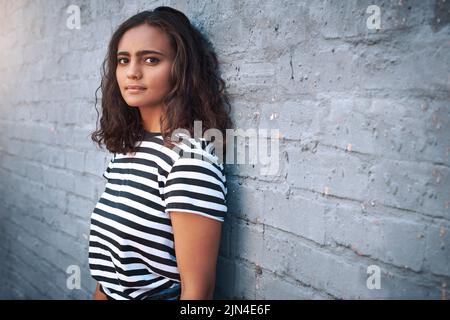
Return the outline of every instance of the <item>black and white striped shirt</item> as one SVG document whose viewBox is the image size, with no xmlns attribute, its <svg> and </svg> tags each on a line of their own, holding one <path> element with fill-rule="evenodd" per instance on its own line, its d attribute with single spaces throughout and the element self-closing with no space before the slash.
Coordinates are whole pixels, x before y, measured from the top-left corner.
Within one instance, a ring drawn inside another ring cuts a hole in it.
<svg viewBox="0 0 450 320">
<path fill-rule="evenodd" d="M 227 188 L 223 164 L 219 164 L 213 145 L 203 140 L 185 139 L 174 148 L 164 146 L 161 134 L 146 131 L 136 154 L 114 154 L 103 175 L 108 180 L 105 189 L 91 215 L 89 243 L 89 264 L 92 277 L 100 283 L 102 291 L 110 298 L 115 299 L 178 299 L 181 292 L 180 277 L 177 266 L 172 228 L 169 211 L 178 211 L 197 214 L 222 222 L 227 211 L 226 200 Z"/>
</svg>

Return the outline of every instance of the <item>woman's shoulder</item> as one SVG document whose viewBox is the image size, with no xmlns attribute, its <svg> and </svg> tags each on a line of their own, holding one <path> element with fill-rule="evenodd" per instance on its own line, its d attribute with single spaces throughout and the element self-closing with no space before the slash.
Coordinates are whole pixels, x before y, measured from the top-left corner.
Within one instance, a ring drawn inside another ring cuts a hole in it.
<svg viewBox="0 0 450 320">
<path fill-rule="evenodd" d="M 213 194 L 219 197 L 223 200 L 227 193 L 227 184 L 226 173 L 223 165 L 215 153 L 214 142 L 209 141 L 204 138 L 194 138 L 186 136 L 174 144 L 173 151 L 177 156 L 167 177 L 165 185 L 170 191 L 176 184 L 185 190 L 191 188 L 201 188 L 203 194 Z"/>
</svg>

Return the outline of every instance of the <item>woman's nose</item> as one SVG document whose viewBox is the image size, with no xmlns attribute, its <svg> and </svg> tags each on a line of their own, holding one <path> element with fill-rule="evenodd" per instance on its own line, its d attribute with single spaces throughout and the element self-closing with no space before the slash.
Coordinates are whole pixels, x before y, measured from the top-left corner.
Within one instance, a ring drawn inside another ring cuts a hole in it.
<svg viewBox="0 0 450 320">
<path fill-rule="evenodd" d="M 141 76 L 141 71 L 139 66 L 138 63 L 134 62 L 130 62 L 129 67 L 128 71 L 127 69 L 127 74 L 128 78 L 134 79 L 142 77 Z"/>
</svg>

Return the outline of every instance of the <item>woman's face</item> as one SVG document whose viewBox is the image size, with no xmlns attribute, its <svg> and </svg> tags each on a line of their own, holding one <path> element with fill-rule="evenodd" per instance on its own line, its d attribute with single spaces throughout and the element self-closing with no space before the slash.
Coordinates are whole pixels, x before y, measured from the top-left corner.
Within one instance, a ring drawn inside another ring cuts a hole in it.
<svg viewBox="0 0 450 320">
<path fill-rule="evenodd" d="M 142 24 L 125 32 L 120 41 L 118 46 L 116 76 L 121 93 L 126 103 L 130 106 L 143 108 L 161 107 L 163 99 L 170 90 L 170 71 L 173 63 L 174 53 L 167 36 L 160 29 L 146 24 Z"/>
</svg>

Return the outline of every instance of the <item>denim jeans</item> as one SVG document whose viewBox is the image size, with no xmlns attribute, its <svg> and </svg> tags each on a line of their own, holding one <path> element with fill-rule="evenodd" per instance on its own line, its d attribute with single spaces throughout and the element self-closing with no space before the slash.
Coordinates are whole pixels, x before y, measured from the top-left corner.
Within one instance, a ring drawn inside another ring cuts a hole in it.
<svg viewBox="0 0 450 320">
<path fill-rule="evenodd" d="M 149 296 L 144 298 L 143 300 L 179 300 L 179 299 L 181 295 L 181 284 L 177 284 L 169 288 L 164 289 L 161 291 Z M 100 291 L 104 294 L 105 294 L 108 300 L 115 300 L 115 299 L 106 294 L 106 293 L 101 285 L 100 286 Z"/>
<path fill-rule="evenodd" d="M 181 286 L 179 285 L 175 285 L 175 286 L 163 290 L 155 294 L 145 298 L 144 300 L 179 300 L 181 293 Z"/>
</svg>

